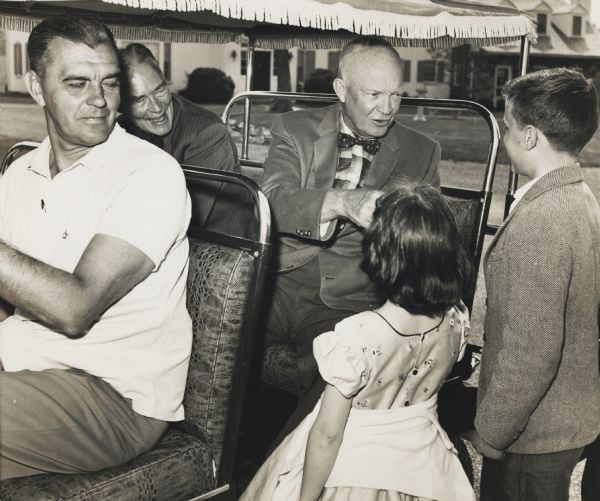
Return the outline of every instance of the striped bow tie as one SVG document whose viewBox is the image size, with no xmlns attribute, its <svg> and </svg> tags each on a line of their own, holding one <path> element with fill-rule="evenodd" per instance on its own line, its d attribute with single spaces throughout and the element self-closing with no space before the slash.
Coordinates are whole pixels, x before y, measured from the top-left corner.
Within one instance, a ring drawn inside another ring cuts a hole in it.
<svg viewBox="0 0 600 501">
<path fill-rule="evenodd" d="M 340 148 L 349 148 L 356 144 L 362 146 L 367 153 L 374 155 L 379 151 L 381 145 L 379 139 L 367 139 L 359 138 L 342 132 L 338 132 L 337 145 Z"/>
</svg>

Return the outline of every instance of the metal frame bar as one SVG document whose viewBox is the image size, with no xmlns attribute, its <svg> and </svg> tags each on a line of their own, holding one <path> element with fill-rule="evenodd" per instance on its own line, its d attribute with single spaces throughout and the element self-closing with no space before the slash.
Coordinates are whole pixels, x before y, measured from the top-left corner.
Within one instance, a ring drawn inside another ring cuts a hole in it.
<svg viewBox="0 0 600 501">
<path fill-rule="evenodd" d="M 460 109 L 473 111 L 481 116 L 487 124 L 490 130 L 490 142 L 483 185 L 481 194 L 484 199 L 484 205 L 491 202 L 492 191 L 500 140 L 500 131 L 497 121 L 492 113 L 486 108 L 478 103 L 466 100 L 420 98 L 406 97 L 402 99 L 403 105 L 433 107 L 449 109 Z M 233 97 L 224 110 L 222 117 L 226 124 L 233 107 L 236 103 L 242 100 L 246 102 L 254 98 L 274 98 L 307 101 L 317 101 L 325 103 L 332 103 L 337 101 L 337 97 L 332 94 L 320 94 L 289 92 L 246 91 Z M 241 161 L 246 165 L 254 167 L 261 167 L 261 163 L 248 159 L 247 149 L 242 152 Z M 244 115 L 244 125 L 250 121 L 250 115 Z M 486 224 L 485 233 L 491 233 L 492 227 Z M 477 246 L 483 244 L 483 236 Z"/>
<path fill-rule="evenodd" d="M 242 158 L 247 158 L 248 152 L 248 145 L 249 131 L 251 107 L 251 100 L 247 97 L 244 104 L 244 115 L 242 141 Z M 253 64 L 255 51 L 254 46 L 254 39 L 249 36 L 248 45 L 248 53 L 247 68 L 245 86 L 245 92 L 250 92 L 252 83 L 253 73 Z"/>
<path fill-rule="evenodd" d="M 248 177 L 238 173 L 183 164 L 181 165 L 187 180 L 200 182 L 205 181 L 210 181 L 230 183 L 241 186 L 251 194 L 254 204 L 258 211 L 259 227 L 259 232 L 256 242 L 261 245 L 269 245 L 271 222 L 269 203 L 267 199 L 256 182 Z M 238 237 L 223 235 L 226 237 L 235 239 L 240 245 L 244 242 L 251 243 L 254 241 Z M 220 235 L 211 231 L 199 229 L 203 234 Z"/>
<path fill-rule="evenodd" d="M 514 200 L 514 194 L 518 185 L 518 176 L 514 171 L 511 164 L 511 168 L 509 173 L 508 186 L 505 200 L 504 219 L 508 216 L 511 204 Z M 530 40 L 525 35 L 521 39 L 519 66 L 519 72 L 521 76 L 527 74 L 531 44 Z"/>
<path fill-rule="evenodd" d="M 483 250 L 485 235 L 495 233 L 496 227 L 488 223 L 489 213 L 491 208 L 492 192 L 500 139 L 500 130 L 496 118 L 488 109 L 478 103 L 466 100 L 418 98 L 407 97 L 402 99 L 402 104 L 416 107 L 420 106 L 459 110 L 469 110 L 477 114 L 484 119 L 488 126 L 490 133 L 490 142 L 483 182 L 481 190 L 470 190 L 458 187 L 442 187 L 442 192 L 450 196 L 469 199 L 479 199 L 479 205 L 476 217 L 476 237 L 471 250 L 473 254 L 473 264 L 479 267 Z M 238 102 L 242 101 L 246 103 L 250 100 L 260 98 L 283 99 L 329 103 L 337 102 L 337 97 L 333 94 L 319 94 L 261 91 L 248 91 L 236 95 L 227 105 L 223 113 L 223 121 L 227 121 L 234 105 Z M 262 167 L 262 163 L 248 159 L 247 150 L 242 154 L 241 165 L 259 168 Z M 245 115 L 244 120 L 250 122 L 250 115 Z"/>
</svg>

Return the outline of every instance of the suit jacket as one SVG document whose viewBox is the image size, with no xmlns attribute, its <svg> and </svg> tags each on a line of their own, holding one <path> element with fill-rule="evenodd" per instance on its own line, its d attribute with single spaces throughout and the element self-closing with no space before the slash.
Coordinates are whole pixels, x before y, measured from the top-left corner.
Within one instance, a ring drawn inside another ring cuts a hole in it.
<svg viewBox="0 0 600 501">
<path fill-rule="evenodd" d="M 361 244 L 363 232 L 349 221 L 343 231 L 331 235 L 331 230 L 324 239 L 320 237 L 320 214 L 325 195 L 333 186 L 338 159 L 337 135 L 340 128 L 340 104 L 319 109 L 287 113 L 276 117 L 271 128 L 272 140 L 268 156 L 265 162 L 261 186 L 270 202 L 274 226 L 277 236 L 275 269 L 280 272 L 296 269 L 318 256 L 319 260 L 322 301 L 332 308 L 360 311 L 371 305 L 378 305 L 383 301 L 359 266 L 363 256 Z M 403 179 L 439 186 L 438 164 L 440 156 L 439 143 L 396 122 L 381 141 L 380 151 L 376 154 L 363 184 L 363 188 L 379 189 L 390 186 Z"/>
<path fill-rule="evenodd" d="M 240 172 L 237 150 L 236 146 L 226 126 L 218 116 L 178 95 L 173 95 L 173 125 L 169 134 L 161 137 L 155 136 L 139 129 L 124 115 L 119 116 L 119 123 L 129 132 L 158 146 L 171 155 L 181 164 L 205 167 L 218 170 Z M 202 195 L 193 201 L 194 211 L 193 218 L 195 224 L 202 226 L 226 224 L 222 220 L 235 218 L 235 211 L 225 211 L 223 207 L 219 209 L 215 207 L 215 199 L 235 198 L 237 193 L 233 195 L 229 194 L 230 189 L 225 189 L 225 194 L 221 193 L 223 189 L 220 183 L 207 183 Z M 214 209 L 216 214 L 211 215 Z"/>
<path fill-rule="evenodd" d="M 598 311 L 600 300 L 600 207 L 584 182 L 578 165 L 557 169 L 540 178 L 523 197 L 499 229 L 484 258 L 485 281 L 488 296 L 484 343 L 475 425 L 484 440 L 496 448 L 522 454 L 540 454 L 574 449 L 592 442 L 600 432 L 600 379 L 598 371 Z"/>
</svg>

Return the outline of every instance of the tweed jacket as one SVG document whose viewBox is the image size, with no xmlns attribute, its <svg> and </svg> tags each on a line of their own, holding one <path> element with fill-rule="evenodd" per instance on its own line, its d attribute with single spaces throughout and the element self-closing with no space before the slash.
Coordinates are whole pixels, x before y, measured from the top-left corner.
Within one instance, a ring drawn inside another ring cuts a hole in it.
<svg viewBox="0 0 600 501">
<path fill-rule="evenodd" d="M 171 155 L 181 164 L 205 167 L 218 170 L 240 172 L 238 157 L 236 146 L 224 123 L 218 116 L 206 109 L 193 103 L 178 95 L 173 95 L 173 125 L 171 130 L 167 135 L 160 137 L 149 134 L 135 126 L 124 114 L 119 117 L 119 123 L 129 132 L 158 146 Z M 218 183 L 202 193 L 202 198 L 194 201 L 194 218 L 198 223 L 203 225 L 207 222 L 215 204 L 215 200 L 221 188 Z"/>
<path fill-rule="evenodd" d="M 346 222 L 344 229 L 332 235 L 336 225 L 332 223 L 326 237 L 320 237 L 320 217 L 324 196 L 333 186 L 338 158 L 337 136 L 340 125 L 340 104 L 319 109 L 293 112 L 276 117 L 271 128 L 272 140 L 268 156 L 265 162 L 261 186 L 270 202 L 274 227 L 277 236 L 275 269 L 280 272 L 296 269 L 318 256 L 321 282 L 321 298 L 330 308 L 363 311 L 366 303 L 380 304 L 382 300 L 360 268 L 362 231 L 352 223 Z M 438 164 L 440 156 L 440 145 L 426 136 L 396 122 L 382 139 L 380 151 L 376 154 L 363 184 L 363 188 L 382 189 L 404 179 L 439 186 Z"/>
<path fill-rule="evenodd" d="M 600 379 L 598 369 L 598 311 L 600 300 L 600 209 L 592 193 L 583 181 L 579 165 L 559 168 L 540 178 L 526 193 L 499 229 L 484 258 L 484 272 L 488 297 L 483 353 L 475 425 L 483 439 L 496 448 L 522 454 L 540 454 L 574 449 L 592 442 L 600 431 Z"/>
</svg>

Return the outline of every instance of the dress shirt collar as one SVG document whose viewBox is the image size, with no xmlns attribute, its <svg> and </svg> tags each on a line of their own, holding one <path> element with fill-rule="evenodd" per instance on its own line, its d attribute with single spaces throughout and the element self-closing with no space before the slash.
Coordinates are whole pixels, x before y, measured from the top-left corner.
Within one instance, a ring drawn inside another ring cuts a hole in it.
<svg viewBox="0 0 600 501">
<path fill-rule="evenodd" d="M 532 179 L 528 182 L 515 191 L 513 198 L 513 200 L 508 213 L 512 212 L 518 203 L 523 197 L 533 186 L 542 176 L 540 176 Z"/>
</svg>

